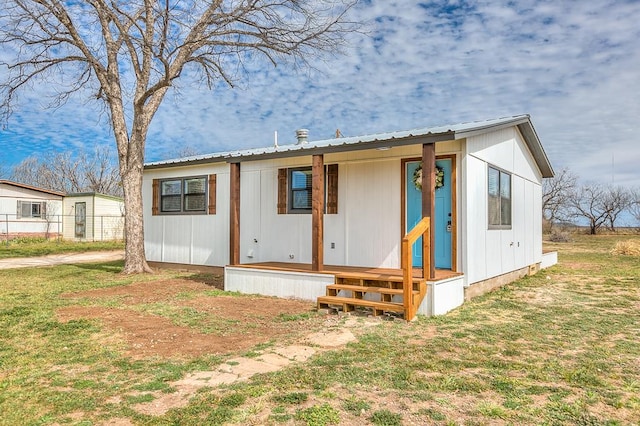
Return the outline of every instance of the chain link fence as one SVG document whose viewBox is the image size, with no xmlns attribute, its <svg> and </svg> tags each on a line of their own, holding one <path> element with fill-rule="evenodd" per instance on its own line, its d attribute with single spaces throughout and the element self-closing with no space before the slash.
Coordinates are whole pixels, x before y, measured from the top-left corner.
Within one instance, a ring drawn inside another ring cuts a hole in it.
<svg viewBox="0 0 640 426">
<path fill-rule="evenodd" d="M 17 238 L 35 238 L 58 239 L 77 241 L 97 241 L 124 240 L 124 215 L 87 215 L 83 216 L 73 215 L 47 215 L 43 217 L 20 217 L 14 213 L 0 213 L 0 240 L 7 241 Z"/>
</svg>

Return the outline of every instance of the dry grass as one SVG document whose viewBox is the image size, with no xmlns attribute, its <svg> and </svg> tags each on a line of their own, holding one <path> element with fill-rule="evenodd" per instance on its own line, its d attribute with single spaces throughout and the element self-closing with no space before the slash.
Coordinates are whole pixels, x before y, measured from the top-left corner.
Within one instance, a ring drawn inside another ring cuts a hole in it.
<svg viewBox="0 0 640 426">
<path fill-rule="evenodd" d="M 200 294 L 185 280 L 205 286 L 209 279 L 168 271 L 132 277 L 120 275 L 121 264 L 79 265 L 0 271 L 0 426 L 17 424 L 60 425 L 248 425 L 295 426 L 336 424 L 411 425 L 635 425 L 640 417 L 640 267 L 637 256 L 613 256 L 612 251 L 620 240 L 639 241 L 637 235 L 573 235 L 571 243 L 546 242 L 545 249 L 558 249 L 560 264 L 468 302 L 444 317 L 418 317 L 415 322 L 383 321 L 366 328 L 359 317 L 332 317 L 331 330 L 348 321 L 363 325 L 352 330 L 357 340 L 338 349 L 319 352 L 307 360 L 230 385 L 211 388 L 203 387 L 190 398 L 187 404 L 156 415 L 135 410 L 141 404 L 156 405 L 185 395 L 176 382 L 200 372 L 210 371 L 240 356 L 253 357 L 272 342 L 227 354 L 208 353 L 176 358 L 148 357 L 137 359 L 129 353 L 122 320 L 115 331 L 108 321 L 89 315 L 62 322 L 57 314 L 78 305 L 95 312 L 135 307 L 135 318 L 155 317 L 164 331 L 168 324 L 184 327 L 180 334 L 200 333 L 205 341 L 218 336 L 208 330 L 223 320 L 229 333 L 239 331 L 245 340 L 264 321 L 272 321 L 258 312 L 264 304 L 257 301 L 247 310 L 205 309 L 204 301 L 224 303 L 230 295 L 208 287 Z M 277 318 L 289 329 L 285 342 L 300 342 L 289 331 L 317 331 L 318 316 L 293 314 Z M 274 335 L 274 347 L 284 340 Z M 149 292 L 144 298 L 136 290 Z M 158 346 L 161 334 L 152 343 Z"/>
<path fill-rule="evenodd" d="M 612 254 L 617 255 L 640 256 L 640 240 L 626 240 L 624 241 L 618 241 L 612 251 Z"/>
</svg>

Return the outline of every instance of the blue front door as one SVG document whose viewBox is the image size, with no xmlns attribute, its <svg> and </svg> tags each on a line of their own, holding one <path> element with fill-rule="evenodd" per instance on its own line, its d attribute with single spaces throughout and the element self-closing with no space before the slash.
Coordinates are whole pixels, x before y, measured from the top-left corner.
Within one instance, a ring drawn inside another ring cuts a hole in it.
<svg viewBox="0 0 640 426">
<path fill-rule="evenodd" d="M 432 223 L 435 231 L 435 255 L 435 267 L 442 269 L 451 269 L 452 263 L 452 232 L 451 184 L 452 168 L 451 159 L 436 160 L 436 167 L 442 171 L 442 185 L 435 192 L 435 217 Z M 410 230 L 422 219 L 422 191 L 416 187 L 414 177 L 421 161 L 406 162 L 406 232 Z M 422 267 L 422 238 L 416 241 L 412 250 L 414 267 Z"/>
</svg>

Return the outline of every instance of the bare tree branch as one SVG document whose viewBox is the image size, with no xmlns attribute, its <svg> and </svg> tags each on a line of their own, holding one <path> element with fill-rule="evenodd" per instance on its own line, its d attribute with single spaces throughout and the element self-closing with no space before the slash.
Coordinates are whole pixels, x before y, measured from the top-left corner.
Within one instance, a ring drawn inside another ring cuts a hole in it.
<svg viewBox="0 0 640 426">
<path fill-rule="evenodd" d="M 184 73 L 186 66 L 195 71 L 195 77 L 211 88 L 219 81 L 232 88 L 239 77 L 233 70 L 242 69 L 244 61 L 260 57 L 275 65 L 285 60 L 310 66 L 319 55 L 337 52 L 344 43 L 346 34 L 358 30 L 358 25 L 348 20 L 346 14 L 358 0 L 91 0 L 79 1 L 57 0 L 5 0 L 0 11 L 0 44 L 14 50 L 14 56 L 0 63 L 7 70 L 6 77 L 0 84 L 0 118 L 7 121 L 18 99 L 17 95 L 36 80 L 53 84 L 59 89 L 53 105 L 60 105 L 85 88 L 96 89 L 91 97 L 104 103 L 115 139 L 126 208 L 126 249 L 125 272 L 149 271 L 144 255 L 141 188 L 145 146 L 149 126 L 169 89 Z M 63 70 L 68 81 L 62 81 Z"/>
<path fill-rule="evenodd" d="M 548 224 L 550 231 L 556 222 L 568 219 L 569 215 L 569 199 L 571 194 L 575 189 L 577 180 L 577 176 L 572 173 L 568 168 L 564 168 L 552 178 L 543 180 L 542 197 L 542 202 L 543 218 Z"/>
<path fill-rule="evenodd" d="M 78 153 L 66 152 L 40 158 L 30 157 L 24 160 L 13 168 L 11 179 L 15 181 L 42 188 L 68 193 L 94 192 L 107 195 L 122 196 L 122 188 L 118 168 L 114 161 L 114 157 L 109 149 L 96 147 L 90 155 L 82 150 Z"/>
<path fill-rule="evenodd" d="M 629 211 L 634 218 L 638 227 L 640 227 L 640 187 L 635 187 L 630 190 L 630 200 Z"/>
<path fill-rule="evenodd" d="M 597 184 L 585 184 L 574 190 L 570 193 L 569 200 L 570 207 L 573 217 L 586 219 L 589 224 L 590 234 L 594 235 L 604 226 L 615 232 L 615 223 L 622 212 L 628 209 L 631 201 L 628 189 L 618 186 L 605 186 Z"/>
</svg>

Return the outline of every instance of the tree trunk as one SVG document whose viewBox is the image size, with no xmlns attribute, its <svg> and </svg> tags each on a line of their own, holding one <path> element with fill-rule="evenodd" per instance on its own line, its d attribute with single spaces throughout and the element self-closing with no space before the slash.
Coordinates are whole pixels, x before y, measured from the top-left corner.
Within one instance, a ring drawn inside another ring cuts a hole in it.
<svg viewBox="0 0 640 426">
<path fill-rule="evenodd" d="M 143 212 L 142 191 L 142 167 L 131 167 L 122 177 L 122 181 L 125 203 L 125 249 L 126 253 L 123 273 L 130 274 L 149 272 L 153 272 L 146 262 L 144 243 Z"/>
</svg>

